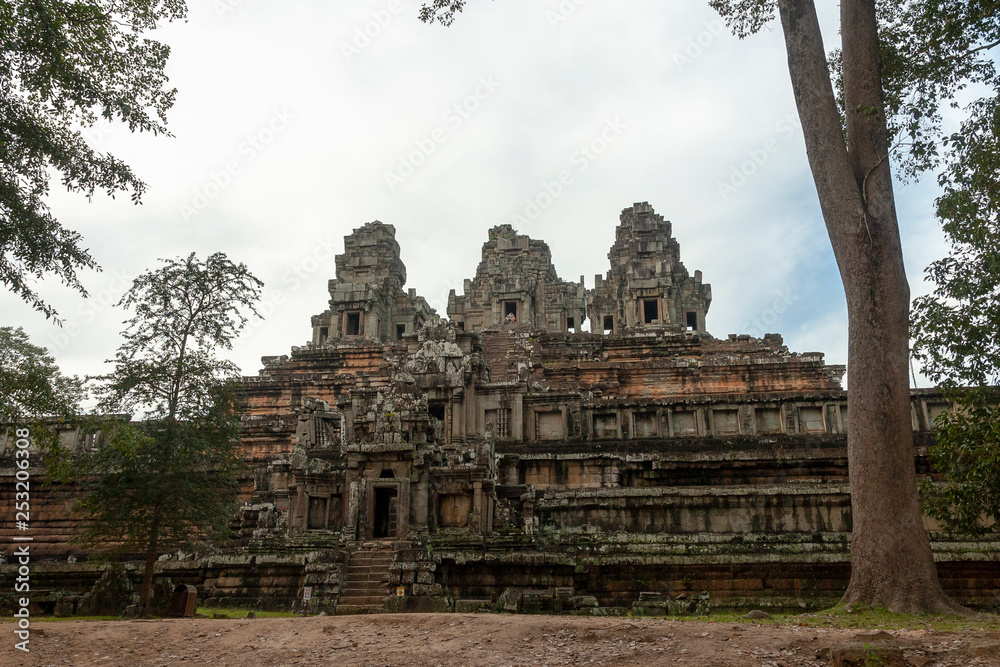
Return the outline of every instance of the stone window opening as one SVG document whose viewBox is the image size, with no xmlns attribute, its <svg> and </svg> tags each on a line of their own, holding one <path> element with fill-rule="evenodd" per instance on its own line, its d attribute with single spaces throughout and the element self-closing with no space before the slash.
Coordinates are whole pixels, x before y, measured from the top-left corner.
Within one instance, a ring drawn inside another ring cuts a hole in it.
<svg viewBox="0 0 1000 667">
<path fill-rule="evenodd" d="M 504 323 L 512 323 L 517 322 L 518 310 L 518 301 L 503 301 Z"/>
<path fill-rule="evenodd" d="M 501 408 L 497 410 L 496 437 L 499 439 L 505 439 L 509 438 L 509 423 L 511 410 L 508 408 Z"/>
<path fill-rule="evenodd" d="M 321 344 L 328 339 L 329 332 L 329 327 L 320 327 L 319 334 L 319 343 Z"/>
<path fill-rule="evenodd" d="M 387 468 L 382 470 L 379 475 L 379 479 L 394 479 L 395 477 L 393 470 L 391 468 Z"/>
<path fill-rule="evenodd" d="M 697 313 L 692 311 L 686 312 L 686 326 L 687 330 L 695 331 L 698 327 L 697 322 Z"/>
<path fill-rule="evenodd" d="M 505 440 L 510 438 L 510 434 L 509 425 L 511 412 L 510 408 L 501 408 L 485 411 L 486 420 L 488 429 L 492 429 L 493 437 L 499 440 Z"/>
<path fill-rule="evenodd" d="M 566 320 L 566 326 L 568 331 L 573 331 L 575 328 L 575 318 L 573 317 L 567 317 Z"/>
<path fill-rule="evenodd" d="M 603 333 L 606 334 L 613 332 L 613 316 L 605 315 L 603 318 Z"/>
<path fill-rule="evenodd" d="M 650 324 L 659 319 L 658 314 L 658 304 L 656 299 L 642 299 L 643 324 Z"/>
<path fill-rule="evenodd" d="M 350 336 L 357 336 L 361 334 L 361 313 L 357 311 L 353 311 L 345 313 L 345 335 Z"/>
<path fill-rule="evenodd" d="M 404 335 L 406 332 L 406 324 L 396 324 L 396 340 L 402 340 Z"/>
<path fill-rule="evenodd" d="M 443 403 L 439 403 L 437 404 L 430 404 L 428 407 L 428 412 L 431 417 L 433 417 L 439 421 L 443 422 L 445 418 L 445 407 Z"/>
<path fill-rule="evenodd" d="M 341 419 L 339 415 L 332 416 L 319 416 L 315 417 L 314 431 L 314 444 L 317 446 L 327 448 L 340 443 L 341 439 L 342 427 Z"/>
</svg>

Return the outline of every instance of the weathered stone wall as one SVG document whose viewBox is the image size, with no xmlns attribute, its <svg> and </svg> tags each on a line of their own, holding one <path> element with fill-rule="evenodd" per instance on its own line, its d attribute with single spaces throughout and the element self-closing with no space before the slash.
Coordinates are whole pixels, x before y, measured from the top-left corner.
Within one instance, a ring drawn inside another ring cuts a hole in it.
<svg viewBox="0 0 1000 667">
<path fill-rule="evenodd" d="M 685 270 L 669 224 L 643 203 L 623 211 L 607 277 L 593 293 L 557 277 L 547 246 L 503 226 L 491 230 L 477 275 L 448 306 L 454 322 L 435 321 L 415 292 L 402 292 L 405 275 L 392 226 L 371 222 L 347 238 L 331 288 L 331 309 L 314 319 L 314 340 L 285 356 L 265 357 L 260 375 L 244 379 L 244 448 L 249 468 L 234 538 L 216 558 L 162 562 L 163 576 L 199 586 L 202 597 L 223 604 L 291 606 L 303 586 L 312 586 L 316 605 L 333 609 L 345 589 L 357 608 L 370 588 L 349 580 L 352 570 L 367 579 L 388 561 L 385 585 L 403 587 L 391 609 L 466 609 L 486 601 L 511 609 L 591 610 L 640 602 L 649 608 L 702 609 L 709 599 L 724 604 L 820 605 L 835 600 L 846 585 L 851 523 L 846 454 L 847 396 L 841 385 L 844 367 L 826 365 L 821 353 L 792 353 L 777 334 L 715 338 L 704 330 L 711 288 Z M 78 526 L 69 509 L 82 487 L 47 488 L 41 467 L 32 471 L 32 536 L 39 587 L 83 593 L 96 577 L 92 564 L 64 562 L 84 555 L 68 541 Z M 998 534 L 973 544 L 949 540 L 934 531 L 934 549 L 947 588 L 964 600 L 987 605 L 996 592 Z M 927 476 L 934 417 L 949 406 L 942 396 L 926 389 L 911 396 L 917 472 Z M 14 459 L 6 445 L 0 454 L 0 509 L 12 517 Z M 609 334 L 566 332 L 569 317 L 578 330 L 586 303 L 592 320 L 611 312 L 616 322 Z M 13 528 L 0 524 L 0 546 L 9 557 Z M 518 322 L 503 322 L 507 302 L 514 302 Z M 359 314 L 357 331 L 345 331 L 347 312 Z"/>
<path fill-rule="evenodd" d="M 339 563 L 311 563 L 306 556 L 277 556 L 260 555 L 218 557 L 193 560 L 157 562 L 153 584 L 171 589 L 180 584 L 192 584 L 198 589 L 198 604 L 207 606 L 284 611 L 299 608 L 303 585 L 315 586 L 313 610 L 334 609 L 338 593 L 342 567 Z M 35 613 L 57 613 L 57 605 L 64 616 L 79 613 L 78 605 L 85 594 L 92 589 L 107 567 L 101 563 L 69 563 L 41 562 L 32 564 L 30 597 Z M 17 570 L 17 565 L 0 565 L 0 608 L 5 614 L 13 610 L 13 584 Z M 137 593 L 142 581 L 144 564 L 138 561 L 125 564 L 125 573 Z"/>
</svg>

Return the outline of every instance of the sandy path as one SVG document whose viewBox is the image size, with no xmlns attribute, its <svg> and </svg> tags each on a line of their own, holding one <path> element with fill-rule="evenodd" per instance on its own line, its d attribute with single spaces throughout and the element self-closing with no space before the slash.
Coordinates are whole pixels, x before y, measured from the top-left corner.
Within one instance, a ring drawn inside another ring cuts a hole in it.
<svg viewBox="0 0 1000 667">
<path fill-rule="evenodd" d="M 14 650 L 9 635 L 0 651 L 0 663 L 7 665 L 91 665 L 133 667 L 152 665 L 236 665 L 243 667 L 282 665 L 448 666 L 483 665 L 686 665 L 729 667 L 797 667 L 830 665 L 827 649 L 837 643 L 870 636 L 869 632 L 847 629 L 642 619 L 478 614 L 390 614 L 365 616 L 262 619 L 190 619 L 135 621 L 34 623 L 29 655 Z M 944 667 L 1000 664 L 1000 636 L 996 633 L 978 632 L 892 631 L 890 640 L 905 649 L 908 662 L 915 667 Z"/>
</svg>

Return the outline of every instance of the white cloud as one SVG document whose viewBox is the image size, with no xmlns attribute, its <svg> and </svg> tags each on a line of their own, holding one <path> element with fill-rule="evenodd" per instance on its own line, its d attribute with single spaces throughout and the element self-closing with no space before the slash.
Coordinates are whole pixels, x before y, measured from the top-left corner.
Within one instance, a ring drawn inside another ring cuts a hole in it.
<svg viewBox="0 0 1000 667">
<path fill-rule="evenodd" d="M 628 125 L 522 232 L 549 243 L 559 275 L 570 280 L 605 272 L 620 210 L 645 200 L 672 223 L 688 270 L 701 269 L 715 296 L 707 326 L 718 337 L 736 331 L 772 307 L 777 294 L 792 287 L 797 299 L 773 321 L 792 348 L 825 350 L 831 362 L 845 362 L 846 330 L 839 279 L 819 213 L 800 135 L 782 125 L 795 117 L 781 36 L 776 29 L 741 42 L 725 32 L 707 2 L 682 4 L 639 0 L 627 3 L 586 1 L 554 25 L 548 12 L 561 12 L 559 0 L 474 1 L 451 28 L 421 25 L 412 2 L 391 13 L 389 0 L 337 3 L 220 0 L 192 4 L 190 20 L 165 27 L 160 36 L 172 46 L 169 74 L 180 94 L 168 121 L 176 138 L 136 136 L 119 127 L 102 127 L 93 140 L 127 161 L 151 187 L 141 207 L 131 206 L 127 197 L 86 199 L 56 192 L 51 203 L 63 224 L 80 232 L 105 272 L 84 277 L 95 297 L 111 289 L 114 276 L 150 269 L 159 257 L 223 251 L 247 265 L 282 297 L 269 317 L 239 343 L 233 355 L 246 373 L 256 373 L 261 355 L 282 354 L 310 337 L 310 316 L 327 308 L 326 282 L 335 275 L 332 257 L 294 282 L 287 275 L 315 253 L 319 239 L 332 238 L 340 249 L 344 234 L 375 218 L 394 225 L 411 286 L 440 308 L 449 290 L 474 275 L 489 227 L 508 222 L 561 171 L 574 168 L 573 155 L 614 117 Z M 124 313 L 105 306 L 54 352 L 69 373 L 97 373 L 116 348 Z M 900 193 L 901 218 L 911 280 L 944 249 L 930 213 L 927 190 Z M 57 331 L 12 295 L 0 295 L 6 323 L 25 326 L 34 340 L 48 345 Z M 384 176 L 439 127 L 447 130 L 433 152 L 394 190 Z M 41 291 L 68 318 L 80 319 L 84 300 L 49 280 Z M 445 115 L 475 92 L 484 76 L 498 82 L 497 88 L 454 126 Z M 820 4 L 829 39 L 836 37 L 836 3 Z M 181 210 L 200 193 L 207 202 L 186 222 Z M 370 40 L 361 49 L 353 40 L 368 27 Z M 272 127 L 277 113 L 290 117 L 279 131 Z M 262 145 L 251 153 L 245 147 L 252 136 Z M 722 197 L 720 183 L 735 189 Z M 347 58 L 344 44 L 359 49 Z"/>
</svg>

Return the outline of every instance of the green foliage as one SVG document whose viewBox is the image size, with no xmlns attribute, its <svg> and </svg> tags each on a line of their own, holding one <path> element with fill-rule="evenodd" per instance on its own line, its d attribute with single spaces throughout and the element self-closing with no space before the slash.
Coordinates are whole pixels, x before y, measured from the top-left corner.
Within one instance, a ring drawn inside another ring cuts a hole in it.
<svg viewBox="0 0 1000 667">
<path fill-rule="evenodd" d="M 71 422 L 77 419 L 79 412 L 79 404 L 84 396 L 82 381 L 77 378 L 63 375 L 46 349 L 32 344 L 22 328 L 0 327 L 0 422 L 7 428 L 30 428 L 35 442 L 45 443 L 53 440 L 55 434 L 51 427 L 52 421 Z"/>
<path fill-rule="evenodd" d="M 863 647 L 865 655 L 865 660 L 864 667 L 887 667 L 888 664 L 886 660 L 880 652 L 878 647 L 874 645 L 866 643 Z"/>
<path fill-rule="evenodd" d="M 1000 226 L 998 220 L 1000 197 L 995 175 L 1000 167 L 1000 113 L 995 99 L 980 100 L 966 126 L 968 133 L 953 144 L 956 154 L 955 163 L 944 178 L 945 192 L 938 200 L 938 213 L 952 248 L 948 256 L 931 264 L 926 273 L 935 286 L 934 293 L 914 300 L 912 314 L 913 352 L 930 378 L 944 386 L 968 385 L 978 387 L 1000 383 L 1000 277 Z"/>
<path fill-rule="evenodd" d="M 876 6 L 879 20 L 883 91 L 890 134 L 898 145 L 894 156 L 905 175 L 915 177 L 924 172 L 955 167 L 959 158 L 948 148 L 951 143 L 967 135 L 967 127 L 953 133 L 944 126 L 945 115 L 972 116 L 976 101 L 963 109 L 959 100 L 963 92 L 983 87 L 988 96 L 997 90 L 998 82 L 995 64 L 988 51 L 1000 44 L 1000 4 L 993 0 L 908 0 L 903 2 L 879 1 Z"/>
<path fill-rule="evenodd" d="M 114 372 L 96 379 L 103 382 L 96 391 L 102 411 L 114 413 L 140 410 L 151 419 L 192 419 L 207 413 L 213 404 L 215 389 L 222 380 L 238 378 L 236 365 L 216 357 L 216 349 L 231 349 L 232 343 L 248 321 L 245 312 L 257 315 L 254 305 L 259 298 L 262 282 L 255 278 L 243 264 L 234 264 L 222 253 L 215 253 L 202 262 L 193 253 L 187 257 L 164 261 L 164 267 L 136 278 L 119 304 L 136 311 L 123 335 L 125 341 L 116 354 Z"/>
<path fill-rule="evenodd" d="M 925 512 L 939 520 L 950 533 L 979 534 L 985 531 L 982 518 L 1000 519 L 1000 413 L 996 406 L 999 396 L 989 388 L 1000 383 L 1000 216 L 1000 193 L 995 175 L 1000 171 L 1000 82 L 992 80 L 992 93 L 971 103 L 960 131 L 945 139 L 949 154 L 946 167 L 939 177 L 944 192 L 937 200 L 937 213 L 951 246 L 948 256 L 932 263 L 925 272 L 935 287 L 932 293 L 914 300 L 910 317 L 913 354 L 929 377 L 944 388 L 955 409 L 936 419 L 936 444 L 929 452 L 934 469 L 946 479 L 943 483 L 922 482 Z"/>
<path fill-rule="evenodd" d="M 953 176 L 956 171 L 967 171 L 978 163 L 965 161 L 958 148 L 983 126 L 984 106 L 996 106 L 994 97 L 1000 86 L 991 50 L 1000 45 L 1000 3 L 996 0 L 875 0 L 879 31 L 884 111 L 893 148 L 892 157 L 903 174 L 915 178 L 925 172 L 936 172 L 943 185 L 955 184 Z M 736 35 L 742 38 L 759 32 L 775 17 L 777 0 L 710 0 L 709 4 L 716 9 Z M 841 54 L 838 48 L 831 53 L 829 59 L 831 74 L 843 113 L 843 86 Z M 959 130 L 953 131 L 944 125 L 945 111 L 965 119 Z M 972 90 L 985 90 L 985 96 L 961 107 L 960 97 Z M 880 113 L 881 109 L 868 107 L 853 110 L 868 115 Z M 994 173 L 981 168 L 978 173 L 990 178 Z"/>
<path fill-rule="evenodd" d="M 979 535 L 997 529 L 984 525 L 983 519 L 992 519 L 994 523 L 1000 522 L 1000 408 L 996 407 L 1000 395 L 987 389 L 968 389 L 948 394 L 956 401 L 957 411 L 940 415 L 935 421 L 937 444 L 930 448 L 929 454 L 934 470 L 944 476 L 945 481 L 936 483 L 924 479 L 921 484 L 924 511 L 941 522 L 947 531 L 963 535 Z"/>
<path fill-rule="evenodd" d="M 77 540 L 110 556 L 131 553 L 144 553 L 155 539 L 157 553 L 186 549 L 222 538 L 227 534 L 239 491 L 239 475 L 242 469 L 242 454 L 239 441 L 239 421 L 233 394 L 223 395 L 224 388 L 219 388 L 214 404 L 207 414 L 185 421 L 154 420 L 137 423 L 107 422 L 101 446 L 76 458 L 77 474 L 94 478 L 92 490 L 74 506 L 85 519 L 85 527 Z"/>
<path fill-rule="evenodd" d="M 420 10 L 419 15 L 420 20 L 427 23 L 434 23 L 435 21 L 445 26 L 449 26 L 455 19 L 457 14 L 462 12 L 466 3 L 466 0 L 433 0 L 429 3 L 423 4 Z"/>
<path fill-rule="evenodd" d="M 15 0 L 0 3 L 0 282 L 49 318 L 57 313 L 39 297 L 31 282 L 50 273 L 82 294 L 87 294 L 76 274 L 78 268 L 96 268 L 96 261 L 80 243 L 80 235 L 61 226 L 45 203 L 52 170 L 60 173 L 63 187 L 90 197 L 99 190 L 109 194 L 130 190 L 136 203 L 146 187 L 124 163 L 110 155 L 97 152 L 85 142 L 81 132 L 101 118 L 121 121 L 132 131 L 166 133 L 165 113 L 173 104 L 176 90 L 165 88 L 168 47 L 143 36 L 161 21 L 181 18 L 187 13 L 184 0 L 77 0 Z"/>
<path fill-rule="evenodd" d="M 119 305 L 134 309 L 110 374 L 97 378 L 100 409 L 109 414 L 139 411 L 145 421 L 133 425 L 109 420 L 105 425 L 106 444 L 77 457 L 76 473 L 93 477 L 93 490 L 76 505 L 87 525 L 80 539 L 109 553 L 145 551 L 147 565 L 141 598 L 147 605 L 152 579 L 152 565 L 156 555 L 213 539 L 224 533 L 235 511 L 241 464 L 236 366 L 215 356 L 218 348 L 228 349 L 255 310 L 262 283 L 242 264 L 235 264 L 220 252 L 202 261 L 194 255 L 165 261 L 162 267 L 137 277 Z"/>
<path fill-rule="evenodd" d="M 709 0 L 709 5 L 717 11 L 735 35 L 741 39 L 757 33 L 765 27 L 775 16 L 778 6 L 777 0 Z"/>
</svg>

